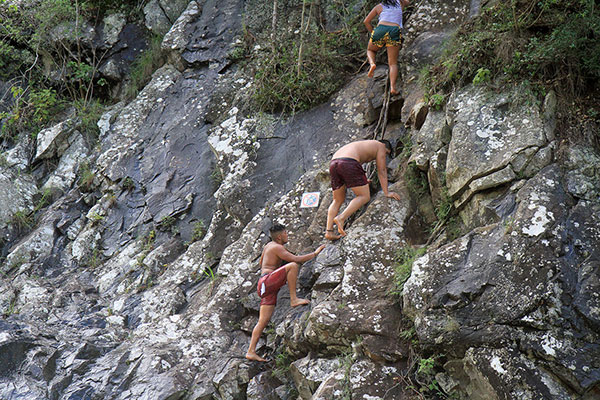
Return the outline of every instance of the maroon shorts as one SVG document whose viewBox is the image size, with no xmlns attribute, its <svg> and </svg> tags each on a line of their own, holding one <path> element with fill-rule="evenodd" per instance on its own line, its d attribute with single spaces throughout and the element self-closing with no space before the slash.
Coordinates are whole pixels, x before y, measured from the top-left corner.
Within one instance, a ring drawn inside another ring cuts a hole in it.
<svg viewBox="0 0 600 400">
<path fill-rule="evenodd" d="M 257 290 L 258 294 L 261 299 L 260 305 L 276 305 L 278 292 L 281 287 L 286 284 L 287 278 L 287 273 L 284 265 L 268 274 L 263 275 L 258 281 Z"/>
<path fill-rule="evenodd" d="M 361 165 L 357 160 L 350 158 L 337 158 L 332 160 L 331 159 L 329 170 L 330 171 L 331 185 L 333 190 L 337 190 L 344 185 L 348 188 L 366 185 L 368 182 L 366 175 Z"/>
</svg>

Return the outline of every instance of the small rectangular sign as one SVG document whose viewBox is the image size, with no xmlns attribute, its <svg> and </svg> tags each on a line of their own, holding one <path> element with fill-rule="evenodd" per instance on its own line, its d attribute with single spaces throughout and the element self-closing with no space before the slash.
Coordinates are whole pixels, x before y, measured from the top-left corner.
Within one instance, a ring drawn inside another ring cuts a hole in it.
<svg viewBox="0 0 600 400">
<path fill-rule="evenodd" d="M 320 192 L 305 192 L 307 193 L 303 193 L 301 201 L 300 208 L 305 208 L 318 207 L 319 203 L 320 196 Z"/>
</svg>

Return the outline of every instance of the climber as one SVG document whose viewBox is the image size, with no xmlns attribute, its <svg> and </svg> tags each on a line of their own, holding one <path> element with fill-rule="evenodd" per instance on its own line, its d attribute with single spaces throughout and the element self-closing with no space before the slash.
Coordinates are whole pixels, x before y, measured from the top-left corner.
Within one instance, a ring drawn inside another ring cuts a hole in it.
<svg viewBox="0 0 600 400">
<path fill-rule="evenodd" d="M 333 193 L 333 200 L 328 209 L 327 221 L 325 238 L 329 240 L 336 240 L 345 235 L 344 222 L 356 211 L 370 200 L 370 192 L 367 178 L 361 164 L 376 160 L 377 172 L 384 196 L 400 200 L 398 193 L 388 192 L 386 157 L 388 154 L 392 155 L 392 147 L 390 142 L 386 140 L 364 140 L 350 143 L 342 147 L 334 154 L 330 164 L 330 176 Z M 341 214 L 337 214 L 346 197 L 346 188 L 351 188 L 356 196 Z M 334 234 L 333 228 L 334 222 L 340 235 Z"/>
<path fill-rule="evenodd" d="M 376 54 L 382 47 L 386 46 L 389 67 L 390 85 L 390 91 L 391 95 L 397 95 L 396 81 L 398 74 L 397 60 L 402 42 L 402 36 L 400 31 L 403 26 L 403 8 L 409 4 L 409 0 L 383 0 L 380 4 L 376 5 L 370 12 L 364 20 L 364 24 L 369 33 L 370 38 L 367 49 L 367 56 L 370 67 L 368 73 L 368 77 L 373 77 L 376 66 L 375 59 Z M 371 22 L 377 15 L 378 23 L 377 27 L 373 29 Z"/>
<path fill-rule="evenodd" d="M 284 225 L 276 224 L 270 230 L 271 241 L 264 248 L 260 259 L 261 271 L 261 276 L 258 282 L 257 292 L 261 298 L 259 313 L 259 319 L 253 330 L 249 347 L 245 357 L 250 360 L 261 361 L 268 361 L 256 354 L 256 345 L 264 329 L 269 322 L 276 304 L 278 291 L 287 281 L 290 294 L 290 303 L 292 307 L 308 304 L 309 300 L 298 298 L 296 292 L 296 286 L 299 264 L 314 258 L 324 249 L 325 245 L 319 246 L 314 252 L 299 256 L 292 254 L 284 246 L 288 241 L 288 234 Z M 281 267 L 284 260 L 289 262 Z"/>
</svg>

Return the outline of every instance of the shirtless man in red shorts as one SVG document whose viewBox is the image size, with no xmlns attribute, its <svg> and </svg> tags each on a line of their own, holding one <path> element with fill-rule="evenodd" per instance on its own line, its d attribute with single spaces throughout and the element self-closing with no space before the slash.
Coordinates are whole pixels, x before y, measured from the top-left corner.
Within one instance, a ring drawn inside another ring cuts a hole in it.
<svg viewBox="0 0 600 400">
<path fill-rule="evenodd" d="M 256 354 L 256 346 L 261 334 L 270 320 L 276 304 L 278 291 L 287 281 L 290 293 L 290 303 L 292 307 L 308 304 L 309 300 L 298 298 L 296 292 L 296 286 L 299 264 L 314 258 L 324 249 L 325 245 L 321 245 L 314 252 L 299 256 L 292 254 L 284 246 L 288 241 L 288 235 L 284 225 L 276 224 L 269 230 L 272 241 L 267 244 L 263 250 L 260 261 L 261 269 L 261 277 L 258 282 L 257 292 L 261 298 L 259 319 L 253 330 L 249 347 L 245 357 L 250 360 L 261 361 L 267 361 Z M 280 266 L 285 261 L 290 263 Z"/>
<path fill-rule="evenodd" d="M 333 200 L 328 210 L 325 239 L 336 240 L 345 235 L 344 222 L 356 211 L 370 200 L 370 192 L 367 178 L 361 164 L 375 160 L 379 179 L 384 196 L 400 200 L 400 196 L 394 192 L 388 192 L 386 157 L 393 150 L 390 142 L 386 140 L 364 140 L 350 143 L 342 147 L 334 154 L 330 163 L 330 175 L 333 194 Z M 337 214 L 346 197 L 346 188 L 351 188 L 355 195 L 344 211 L 338 215 Z M 334 233 L 333 226 L 335 222 L 339 235 Z"/>
</svg>

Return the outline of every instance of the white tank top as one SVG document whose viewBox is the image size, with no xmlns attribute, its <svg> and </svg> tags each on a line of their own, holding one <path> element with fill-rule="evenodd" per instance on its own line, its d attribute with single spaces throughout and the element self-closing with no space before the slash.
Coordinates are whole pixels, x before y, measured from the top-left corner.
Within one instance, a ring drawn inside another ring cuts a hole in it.
<svg viewBox="0 0 600 400">
<path fill-rule="evenodd" d="M 394 23 L 398 24 L 401 28 L 403 27 L 402 20 L 402 8 L 399 3 L 394 7 L 390 7 L 382 4 L 383 10 L 379 16 L 379 22 L 387 22 Z"/>
</svg>

